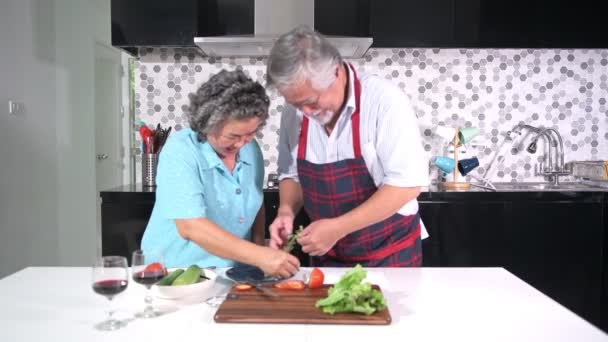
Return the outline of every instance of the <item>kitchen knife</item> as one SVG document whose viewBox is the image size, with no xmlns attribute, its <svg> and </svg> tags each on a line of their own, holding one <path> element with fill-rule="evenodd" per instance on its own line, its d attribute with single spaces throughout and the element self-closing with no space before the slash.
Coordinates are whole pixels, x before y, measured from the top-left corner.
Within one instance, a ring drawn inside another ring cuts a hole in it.
<svg viewBox="0 0 608 342">
<path fill-rule="evenodd" d="M 250 278 L 246 278 L 244 281 L 238 282 L 224 275 L 219 274 L 218 273 L 217 278 L 235 284 L 247 284 L 253 287 L 264 294 L 265 295 L 269 297 L 276 298 L 280 298 L 280 296 L 276 293 L 263 286 L 263 285 L 256 281 Z"/>
<path fill-rule="evenodd" d="M 247 279 L 246 279 L 245 283 L 250 285 L 252 286 L 264 294 L 264 295 L 275 298 L 280 298 L 280 296 L 274 292 L 265 287 L 261 284 L 257 282 L 250 278 L 249 278 Z"/>
</svg>

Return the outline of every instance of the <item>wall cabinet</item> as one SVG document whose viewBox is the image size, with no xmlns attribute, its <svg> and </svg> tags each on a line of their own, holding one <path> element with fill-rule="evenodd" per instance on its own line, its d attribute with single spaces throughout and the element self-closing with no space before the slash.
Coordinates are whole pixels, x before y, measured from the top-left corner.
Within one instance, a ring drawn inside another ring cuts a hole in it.
<svg viewBox="0 0 608 342">
<path fill-rule="evenodd" d="M 135 55 L 139 47 L 151 47 L 155 46 L 172 47 L 194 47 L 194 37 L 201 36 L 208 36 L 253 34 L 254 28 L 254 0 L 183 0 L 175 1 L 153 0 L 111 0 L 111 21 L 112 45 L 123 49 Z"/>
<path fill-rule="evenodd" d="M 603 21 L 608 5 L 604 2 L 579 1 L 515 0 L 504 2 L 489 0 L 428 0 L 424 1 L 412 0 L 335 0 L 331 1 L 315 0 L 315 28 L 324 34 L 341 35 L 370 36 L 374 38 L 374 47 L 484 48 L 608 48 L 608 35 L 604 34 Z"/>
<path fill-rule="evenodd" d="M 374 37 L 373 47 L 382 48 L 398 47 L 459 48 L 608 48 L 608 40 L 603 23 L 608 9 L 608 2 L 529 0 L 514 0 L 507 2 L 488 0 L 315 0 L 314 25 L 316 30 L 328 35 Z M 254 0 L 182 0 L 174 2 L 159 0 L 111 0 L 112 44 L 136 55 L 138 47 L 194 47 L 193 38 L 199 36 L 245 35 L 254 33 Z"/>
</svg>

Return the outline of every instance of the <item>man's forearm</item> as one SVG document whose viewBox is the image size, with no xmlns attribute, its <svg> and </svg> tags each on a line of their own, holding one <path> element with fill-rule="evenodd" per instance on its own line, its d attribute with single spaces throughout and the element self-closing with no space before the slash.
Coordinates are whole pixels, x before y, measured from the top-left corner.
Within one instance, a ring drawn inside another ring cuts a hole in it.
<svg viewBox="0 0 608 342">
<path fill-rule="evenodd" d="M 278 211 L 279 215 L 283 213 L 290 214 L 294 216 L 298 213 L 301 208 L 303 204 L 303 199 L 301 185 L 294 180 L 289 178 L 287 179 L 283 179 L 279 184 L 279 189 L 280 203 Z"/>
<path fill-rule="evenodd" d="M 354 209 L 336 218 L 339 227 L 345 235 L 386 219 L 394 214 L 404 205 L 411 200 L 417 198 L 420 193 L 420 187 L 398 187 L 385 185 L 380 188 L 366 201 Z"/>
</svg>

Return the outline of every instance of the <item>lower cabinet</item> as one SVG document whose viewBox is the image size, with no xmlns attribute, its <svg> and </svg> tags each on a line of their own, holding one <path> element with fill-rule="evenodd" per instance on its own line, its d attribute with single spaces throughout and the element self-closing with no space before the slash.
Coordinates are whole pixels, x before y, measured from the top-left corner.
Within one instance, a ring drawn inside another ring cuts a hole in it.
<svg viewBox="0 0 608 342">
<path fill-rule="evenodd" d="M 278 191 L 265 191 L 264 197 L 266 224 L 267 228 L 271 224 L 276 217 L 279 204 L 279 195 Z M 291 253 L 295 255 L 299 259 L 301 266 L 306 267 L 311 266 L 311 258 L 307 254 L 302 252 L 300 244 L 296 244 Z M 306 214 L 304 210 L 301 210 L 296 217 L 293 226 L 295 231 L 300 225 L 306 227 L 310 223 L 310 219 Z M 266 229 L 266 238 L 269 239 L 270 235 L 269 229 Z"/>
<path fill-rule="evenodd" d="M 420 201 L 420 215 L 431 235 L 423 242 L 425 266 L 458 267 L 503 267 L 524 281 L 592 323 L 608 330 L 607 313 L 601 311 L 602 301 L 607 302 L 606 281 L 603 280 L 606 254 L 603 249 L 605 245 L 606 217 L 603 193 L 578 193 L 569 198 L 542 199 L 526 198 L 499 201 L 479 200 L 445 201 Z"/>
<path fill-rule="evenodd" d="M 587 320 L 599 326 L 601 325 L 600 307 L 602 291 L 604 231 L 605 223 L 603 203 L 590 201 L 588 197 L 575 202 L 562 201 L 558 202 L 524 201 L 510 203 L 505 216 L 506 228 L 510 231 L 509 238 L 505 243 L 510 256 L 505 259 L 504 267 L 512 273 Z"/>
<path fill-rule="evenodd" d="M 603 256 L 602 261 L 603 265 L 602 292 L 602 297 L 600 305 L 600 315 L 601 321 L 600 326 L 604 331 L 608 332 L 608 195 L 607 193 L 604 203 L 604 228 L 603 247 L 602 252 Z"/>
<path fill-rule="evenodd" d="M 151 215 L 155 199 L 154 193 L 130 193 L 126 194 L 114 193 L 102 193 L 101 215 L 102 234 L 102 255 L 118 255 L 127 257 L 130 265 L 132 252 L 140 248 L 141 240 L 149 219 Z"/>
<path fill-rule="evenodd" d="M 437 267 L 442 265 L 441 260 L 441 241 L 439 232 L 441 217 L 440 211 L 442 202 L 419 201 L 419 212 L 422 224 L 424 225 L 429 235 L 427 238 L 422 240 L 423 256 L 423 267 Z"/>
<path fill-rule="evenodd" d="M 428 248 L 424 250 L 424 260 L 431 259 L 424 265 L 447 267 L 480 267 L 501 265 L 505 252 L 504 242 L 507 237 L 502 218 L 504 214 L 505 203 L 488 201 L 464 201 L 430 202 L 420 201 L 420 212 L 421 218 L 429 231 L 429 237 L 422 243 Z"/>
<path fill-rule="evenodd" d="M 524 281 L 592 323 L 608 332 L 608 251 L 604 250 L 608 243 L 608 202 L 604 193 L 422 193 L 419 199 L 421 218 L 430 236 L 423 240 L 423 267 L 503 267 Z M 155 194 L 127 190 L 102 193 L 102 251 L 104 255 L 124 255 L 130 259 L 132 251 L 138 249 L 154 204 Z M 266 225 L 270 225 L 276 216 L 279 203 L 278 191 L 265 191 Z M 302 210 L 294 221 L 294 227 L 305 226 L 311 221 Z M 303 266 L 310 266 L 310 258 L 297 247 L 293 250 Z"/>
</svg>

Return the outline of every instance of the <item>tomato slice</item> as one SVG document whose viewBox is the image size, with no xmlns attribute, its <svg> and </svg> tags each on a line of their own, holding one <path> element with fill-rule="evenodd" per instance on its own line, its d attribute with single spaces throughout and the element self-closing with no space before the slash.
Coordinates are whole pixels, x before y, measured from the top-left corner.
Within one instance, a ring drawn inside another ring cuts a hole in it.
<svg viewBox="0 0 608 342">
<path fill-rule="evenodd" d="M 248 284 L 237 284 L 233 287 L 237 290 L 240 291 L 244 291 L 248 290 L 252 288 L 252 286 Z"/>
<path fill-rule="evenodd" d="M 278 283 L 274 284 L 275 287 L 280 289 L 297 290 L 303 290 L 306 286 L 304 282 L 300 280 L 288 280 Z"/>
<path fill-rule="evenodd" d="M 155 262 L 150 264 L 145 267 L 144 272 L 148 272 L 153 273 L 159 272 L 165 273 L 165 270 L 161 263 L 157 262 Z"/>
<path fill-rule="evenodd" d="M 319 288 L 323 286 L 324 280 L 324 273 L 318 268 L 314 268 L 311 272 L 309 276 L 308 287 L 311 289 Z"/>
</svg>

